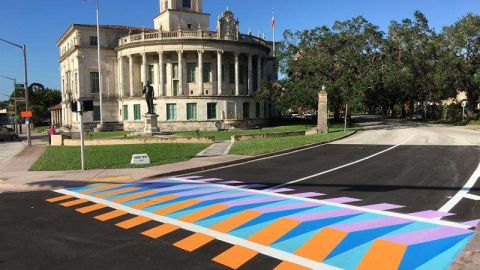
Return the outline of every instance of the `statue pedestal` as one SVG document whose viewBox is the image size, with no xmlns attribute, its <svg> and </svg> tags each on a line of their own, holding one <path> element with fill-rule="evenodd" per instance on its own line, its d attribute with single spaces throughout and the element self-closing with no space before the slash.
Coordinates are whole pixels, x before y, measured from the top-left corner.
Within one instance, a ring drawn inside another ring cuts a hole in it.
<svg viewBox="0 0 480 270">
<path fill-rule="evenodd" d="M 328 133 L 328 96 L 326 92 L 327 91 L 321 91 L 318 96 L 318 113 L 317 132 L 320 133 Z"/>
<path fill-rule="evenodd" d="M 158 116 L 157 114 L 145 114 L 144 117 L 145 121 L 144 128 L 144 132 L 143 130 L 144 135 L 150 135 L 150 136 L 160 132 L 159 127 L 158 129 L 158 124 L 157 120 Z"/>
</svg>

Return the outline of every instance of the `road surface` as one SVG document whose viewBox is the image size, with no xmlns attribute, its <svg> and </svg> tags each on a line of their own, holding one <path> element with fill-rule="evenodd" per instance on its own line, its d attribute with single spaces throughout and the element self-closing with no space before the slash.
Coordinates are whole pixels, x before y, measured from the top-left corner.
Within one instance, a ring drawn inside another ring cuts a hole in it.
<svg viewBox="0 0 480 270">
<path fill-rule="evenodd" d="M 428 269 L 446 269 L 475 233 L 471 231 L 480 215 L 480 190 L 477 180 L 480 175 L 480 140 L 477 131 L 456 127 L 431 126 L 393 121 L 384 124 L 368 126 L 369 130 L 338 142 L 233 166 L 131 185 L 101 185 L 50 192 L 0 194 L 0 265 L 1 269 L 89 269 L 93 268 L 128 269 L 308 269 L 371 269 L 379 268 Z"/>
</svg>

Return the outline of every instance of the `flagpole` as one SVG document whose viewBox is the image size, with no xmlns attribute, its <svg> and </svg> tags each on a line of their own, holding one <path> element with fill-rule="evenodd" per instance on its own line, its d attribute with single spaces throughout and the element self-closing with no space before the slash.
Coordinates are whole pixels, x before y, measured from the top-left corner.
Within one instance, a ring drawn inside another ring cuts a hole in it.
<svg viewBox="0 0 480 270">
<path fill-rule="evenodd" d="M 101 43 L 100 34 L 99 13 L 99 0 L 96 0 L 96 10 L 97 30 L 97 43 L 98 63 L 99 83 L 99 103 L 100 111 L 100 124 L 98 127 L 100 130 L 103 129 L 103 123 L 104 125 L 103 118 L 103 89 L 102 85 L 103 81 L 102 79 L 101 64 Z"/>
<path fill-rule="evenodd" d="M 275 9 L 273 9 L 272 25 L 273 31 L 273 57 L 276 57 L 276 52 L 275 35 L 275 28 L 276 24 L 275 17 Z"/>
</svg>

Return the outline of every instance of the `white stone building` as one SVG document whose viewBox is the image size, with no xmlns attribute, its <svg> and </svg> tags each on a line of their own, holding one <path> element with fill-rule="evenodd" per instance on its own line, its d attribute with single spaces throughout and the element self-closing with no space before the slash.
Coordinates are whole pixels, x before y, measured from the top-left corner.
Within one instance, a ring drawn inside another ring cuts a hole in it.
<svg viewBox="0 0 480 270">
<path fill-rule="evenodd" d="M 126 26 L 102 25 L 100 31 L 102 76 L 103 82 L 100 89 L 97 62 L 97 41 L 95 25 L 73 24 L 57 42 L 60 52 L 60 67 L 62 91 L 62 122 L 65 127 L 79 130 L 79 119 L 77 114 L 71 112 L 70 101 L 75 100 L 94 99 L 95 111 L 84 115 L 84 123 L 88 129 L 93 129 L 99 122 L 102 114 L 105 128 L 133 131 L 143 130 L 144 121 L 143 116 L 147 111 L 147 106 L 142 94 L 142 89 L 146 82 L 150 81 L 155 90 L 155 110 L 158 115 L 159 126 L 162 131 L 185 130 L 214 130 L 219 122 L 227 126 L 244 127 L 262 124 L 268 121 L 272 112 L 272 106 L 266 101 L 258 101 L 253 96 L 263 81 L 277 79 L 272 51 L 273 43 L 249 34 L 240 34 L 238 20 L 231 11 L 226 11 L 218 17 L 215 31 L 209 31 L 209 15 L 202 12 L 202 0 L 160 0 L 160 14 L 154 18 L 154 29 L 148 29 Z M 103 105 L 100 109 L 99 92 L 103 92 Z"/>
</svg>

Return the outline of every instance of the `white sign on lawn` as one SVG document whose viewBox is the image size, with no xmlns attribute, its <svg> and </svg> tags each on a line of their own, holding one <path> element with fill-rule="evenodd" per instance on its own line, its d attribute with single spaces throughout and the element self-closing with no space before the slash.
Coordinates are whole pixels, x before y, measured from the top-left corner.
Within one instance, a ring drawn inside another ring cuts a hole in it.
<svg viewBox="0 0 480 270">
<path fill-rule="evenodd" d="M 148 155 L 149 154 L 134 154 L 136 155 L 132 155 L 131 164 L 134 165 L 147 165 L 151 163 L 150 159 Z"/>
</svg>

